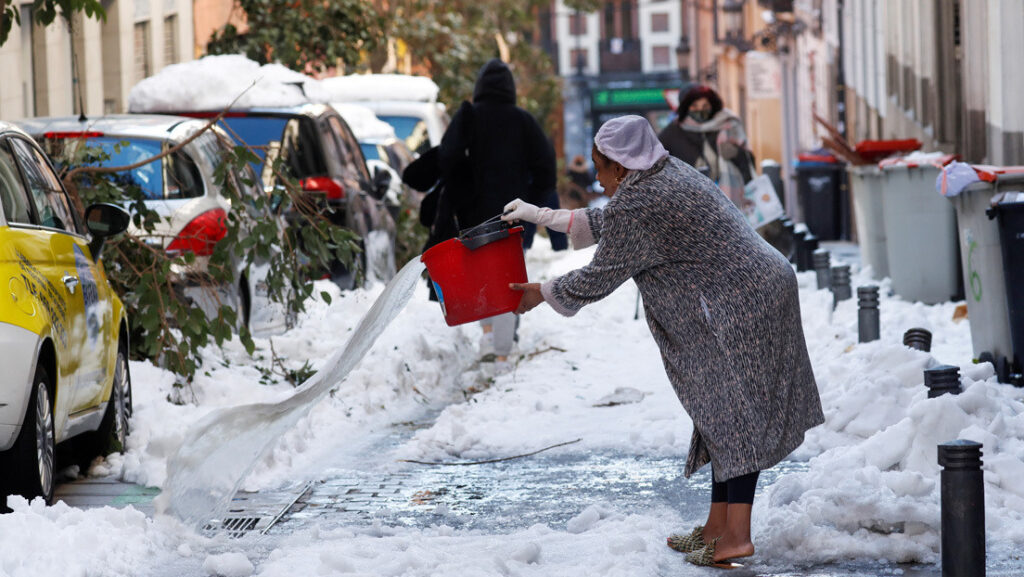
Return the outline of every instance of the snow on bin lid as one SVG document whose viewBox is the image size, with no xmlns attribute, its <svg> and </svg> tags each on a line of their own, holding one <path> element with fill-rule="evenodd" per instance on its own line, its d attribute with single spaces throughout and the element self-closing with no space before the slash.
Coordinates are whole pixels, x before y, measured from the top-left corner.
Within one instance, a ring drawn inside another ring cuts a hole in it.
<svg viewBox="0 0 1024 577">
<path fill-rule="evenodd" d="M 396 138 L 395 129 L 389 124 L 380 120 L 372 110 L 364 106 L 356 104 L 340 102 L 336 102 L 331 104 L 344 119 L 353 132 L 358 141 L 377 140 Z"/>
<path fill-rule="evenodd" d="M 918 168 L 924 166 L 936 167 L 940 169 L 951 162 L 958 159 L 959 155 L 939 152 L 913 152 L 907 155 L 893 158 L 884 159 L 877 164 L 880 169 L 908 168 Z"/>
<path fill-rule="evenodd" d="M 395 74 L 355 74 L 322 79 L 322 84 L 329 93 L 333 101 L 401 100 L 409 101 L 436 102 L 440 87 L 429 77 Z"/>
<path fill-rule="evenodd" d="M 233 107 L 240 109 L 259 107 L 290 107 L 314 102 L 321 103 L 328 101 L 328 94 L 322 87 L 320 81 L 277 64 L 262 65 L 241 55 L 219 55 L 167 66 L 158 73 L 139 82 L 130 91 L 128 108 L 130 112 L 220 111 L 237 99 Z"/>
</svg>

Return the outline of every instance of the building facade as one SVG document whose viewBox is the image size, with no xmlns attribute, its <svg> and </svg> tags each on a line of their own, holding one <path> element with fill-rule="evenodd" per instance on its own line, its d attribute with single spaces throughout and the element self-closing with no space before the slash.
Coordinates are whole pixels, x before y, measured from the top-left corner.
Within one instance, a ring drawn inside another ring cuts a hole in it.
<svg viewBox="0 0 1024 577">
<path fill-rule="evenodd" d="M 22 27 L 15 24 L 6 43 L 0 47 L 0 67 L 4 72 L 4 80 L 0 85 L 0 119 L 11 121 L 26 117 L 83 114 L 94 116 L 125 111 L 129 92 L 134 84 L 165 66 L 193 58 L 192 0 L 111 0 L 103 3 L 107 19 L 90 19 L 81 14 L 73 15 L 70 26 L 60 15 L 50 26 L 31 25 L 31 2 L 20 2 Z"/>
<path fill-rule="evenodd" d="M 556 0 L 539 14 L 540 42 L 551 57 L 564 83 L 564 125 L 563 152 L 567 159 L 579 154 L 588 159 L 594 131 L 607 119 L 625 114 L 643 114 L 656 126 L 664 126 L 672 116 L 671 101 L 680 87 L 688 61 L 686 50 L 686 24 L 683 0 L 612 0 L 605 2 L 599 10 L 587 13 L 567 8 L 562 0 Z"/>
</svg>

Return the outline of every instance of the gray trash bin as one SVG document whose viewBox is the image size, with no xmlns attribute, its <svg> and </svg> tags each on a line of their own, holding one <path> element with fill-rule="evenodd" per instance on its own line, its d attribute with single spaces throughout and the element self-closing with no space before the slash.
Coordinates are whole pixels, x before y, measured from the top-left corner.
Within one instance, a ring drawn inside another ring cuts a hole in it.
<svg viewBox="0 0 1024 577">
<path fill-rule="evenodd" d="M 871 267 L 875 279 L 882 279 L 889 276 L 889 272 L 884 213 L 882 201 L 882 171 L 875 165 L 856 166 L 851 165 L 847 167 L 850 191 L 853 206 L 857 237 L 862 263 Z"/>
<path fill-rule="evenodd" d="M 888 264 L 893 291 L 904 299 L 932 304 L 948 301 L 958 296 L 959 282 L 956 216 L 952 203 L 935 191 L 935 182 L 943 163 L 927 155 L 912 155 L 906 158 L 881 163 L 881 191 Z"/>
<path fill-rule="evenodd" d="M 1002 190 L 1024 187 L 1024 175 L 1001 175 L 995 183 L 979 182 L 970 185 L 959 195 L 950 199 L 955 209 L 959 227 L 959 241 L 965 297 L 968 313 L 974 357 L 1001 366 L 1012 353 L 1012 346 L 1003 261 L 998 223 L 986 214 L 991 205 L 992 198 Z"/>
</svg>

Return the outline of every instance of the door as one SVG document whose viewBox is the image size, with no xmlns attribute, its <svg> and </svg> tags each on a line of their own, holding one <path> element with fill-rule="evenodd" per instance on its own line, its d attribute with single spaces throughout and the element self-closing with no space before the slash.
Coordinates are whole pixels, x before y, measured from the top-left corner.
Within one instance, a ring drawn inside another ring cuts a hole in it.
<svg viewBox="0 0 1024 577">
<path fill-rule="evenodd" d="M 112 381 L 115 350 L 112 337 L 113 315 L 106 283 L 102 283 L 104 293 L 100 293 L 99 275 L 86 239 L 81 233 L 83 227 L 62 186 L 45 156 L 33 143 L 21 138 L 10 138 L 10 146 L 19 166 L 38 225 L 38 234 L 47 238 L 52 259 L 39 269 L 46 281 L 55 319 L 54 327 L 58 350 L 58 405 L 66 408 L 70 415 L 99 407 L 104 387 Z M 64 437 L 59 421 L 56 432 L 58 442 Z"/>
</svg>

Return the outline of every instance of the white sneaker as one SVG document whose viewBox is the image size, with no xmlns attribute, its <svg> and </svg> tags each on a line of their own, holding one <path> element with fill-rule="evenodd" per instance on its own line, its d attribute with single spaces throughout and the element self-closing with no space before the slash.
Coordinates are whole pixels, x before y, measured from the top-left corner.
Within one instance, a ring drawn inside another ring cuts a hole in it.
<svg viewBox="0 0 1024 577">
<path fill-rule="evenodd" d="M 484 333 L 481 338 L 479 344 L 479 354 L 480 362 L 493 362 L 495 359 L 495 354 L 493 333 Z"/>
</svg>

